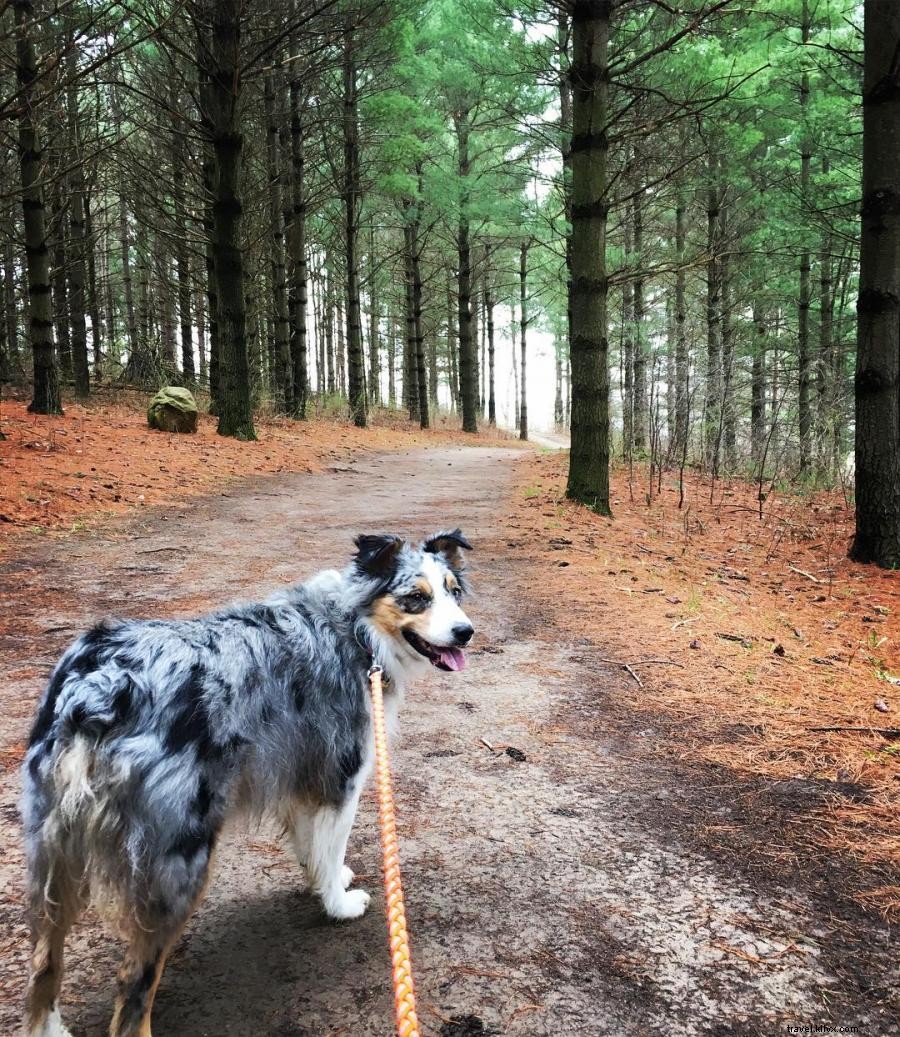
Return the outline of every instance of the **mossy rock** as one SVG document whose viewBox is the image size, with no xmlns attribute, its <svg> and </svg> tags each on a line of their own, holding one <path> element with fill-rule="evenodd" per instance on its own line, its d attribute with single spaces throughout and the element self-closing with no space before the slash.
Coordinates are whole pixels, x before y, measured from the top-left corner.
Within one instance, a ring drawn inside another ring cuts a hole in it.
<svg viewBox="0 0 900 1037">
<path fill-rule="evenodd" d="M 150 402 L 147 414 L 149 427 L 160 431 L 182 433 L 194 433 L 197 427 L 198 408 L 192 393 L 184 387 L 168 386 L 161 389 Z"/>
</svg>

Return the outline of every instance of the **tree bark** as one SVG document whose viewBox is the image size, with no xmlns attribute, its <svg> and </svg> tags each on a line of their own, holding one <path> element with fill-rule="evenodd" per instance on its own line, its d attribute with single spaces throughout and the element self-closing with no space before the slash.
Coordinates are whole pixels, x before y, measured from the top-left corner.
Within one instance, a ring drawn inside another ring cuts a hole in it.
<svg viewBox="0 0 900 1037">
<path fill-rule="evenodd" d="M 527 314 L 527 260 L 529 244 L 524 242 L 520 245 L 519 268 L 520 298 L 520 361 L 521 365 L 519 423 L 519 438 L 523 441 L 528 441 L 527 382 L 526 378 L 527 334 L 528 319 Z"/>
<path fill-rule="evenodd" d="M 647 339 L 645 325 L 644 280 L 640 274 L 643 264 L 642 258 L 643 242 L 643 215 L 641 194 L 639 190 L 633 201 L 633 252 L 639 275 L 634 278 L 633 299 L 633 382 L 634 386 L 633 423 L 633 442 L 635 450 L 642 454 L 646 450 L 649 419 L 647 396 L 647 380 L 646 371 Z"/>
<path fill-rule="evenodd" d="M 831 444 L 833 437 L 830 431 L 837 420 L 836 410 L 837 396 L 832 378 L 834 342 L 833 337 L 833 314 L 834 308 L 832 242 L 831 232 L 827 228 L 823 234 L 819 258 L 819 340 L 816 376 L 817 398 L 817 421 L 816 446 L 817 464 L 820 470 L 827 473 L 831 467 Z M 830 160 L 825 156 L 822 161 L 822 173 L 826 178 L 830 172 Z"/>
<path fill-rule="evenodd" d="M 627 459 L 633 457 L 634 441 L 634 341 L 632 337 L 635 325 L 634 316 L 634 284 L 630 277 L 622 283 L 622 301 L 620 362 L 623 433 L 623 457 Z M 626 263 L 630 258 L 633 246 L 633 215 L 629 201 L 624 222 L 623 233 L 623 244 Z"/>
<path fill-rule="evenodd" d="M 211 66 L 207 92 L 214 158 L 213 235 L 213 255 L 218 311 L 218 351 L 220 391 L 218 434 L 245 440 L 256 439 L 253 421 L 247 340 L 243 258 L 240 236 L 242 210 L 240 180 L 243 146 L 241 118 L 241 0 L 210 0 L 208 8 L 212 23 Z"/>
<path fill-rule="evenodd" d="M 9 237 L 5 244 L 3 257 L 4 297 L 4 316 L 6 331 L 6 346 L 10 374 L 17 376 L 21 373 L 21 358 L 19 354 L 19 327 L 16 282 L 16 270 L 13 239 L 15 235 L 15 221 L 10 217 L 9 226 Z"/>
<path fill-rule="evenodd" d="M 607 320 L 606 228 L 608 211 L 607 188 L 609 67 L 608 60 L 611 0 L 575 0 L 572 7 L 573 56 L 571 74 L 573 97 L 571 277 L 569 300 L 571 312 L 571 449 L 566 495 L 605 515 L 609 515 L 609 391 Z"/>
<path fill-rule="evenodd" d="M 276 400 L 283 413 L 293 413 L 293 376 L 290 352 L 290 325 L 289 321 L 283 219 L 281 166 L 279 161 L 278 130 L 274 73 L 270 71 L 265 75 L 264 96 L 266 123 L 266 153 L 268 182 L 270 271 L 272 288 L 274 331 L 274 359 L 273 380 Z"/>
<path fill-rule="evenodd" d="M 806 471 L 810 467 L 812 455 L 812 417 L 810 401 L 812 366 L 810 351 L 809 326 L 811 257 L 806 245 L 807 233 L 802 227 L 803 247 L 800 256 L 799 277 L 798 324 L 798 362 L 799 374 L 798 397 L 798 411 L 801 470 Z M 805 66 L 801 76 L 800 94 L 801 146 L 801 160 L 800 181 L 801 225 L 808 218 L 811 144 L 808 128 L 809 76 Z M 801 43 L 804 49 L 810 40 L 810 21 L 809 0 L 802 0 L 801 31 Z"/>
<path fill-rule="evenodd" d="M 181 352 L 183 377 L 186 384 L 193 385 L 196 381 L 193 344 L 193 326 L 192 322 L 190 254 L 188 239 L 188 218 L 184 190 L 186 160 L 184 134 L 186 128 L 181 124 L 179 91 L 173 87 L 171 99 L 172 181 L 173 205 L 175 220 L 175 255 Z"/>
<path fill-rule="evenodd" d="M 21 92 L 18 120 L 18 151 L 22 191 L 25 243 L 27 290 L 28 330 L 33 359 L 33 397 L 28 409 L 34 413 L 61 414 L 62 410 L 58 371 L 54 352 L 50 257 L 47 240 L 42 179 L 43 156 L 34 108 L 34 84 L 37 74 L 36 58 L 31 33 L 35 10 L 30 0 L 12 0 L 16 30 L 16 63 L 17 85 Z"/>
<path fill-rule="evenodd" d="M 900 150 L 900 71 L 896 62 L 900 46 L 900 5 L 866 0 L 864 22 L 863 146 L 862 224 L 857 331 L 856 414 L 856 532 L 849 556 L 859 562 L 874 563 L 885 568 L 900 568 L 900 347 L 900 169 L 895 158 Z"/>
<path fill-rule="evenodd" d="M 420 265 L 419 223 L 415 220 L 410 228 L 411 265 L 413 289 L 413 303 L 415 346 L 415 365 L 420 427 L 427 430 L 430 426 L 429 403 L 423 327 L 422 302 L 422 283 Z"/>
<path fill-rule="evenodd" d="M 69 78 L 66 94 L 68 133 L 68 158 L 71 169 L 68 179 L 70 194 L 70 252 L 68 296 L 69 302 L 75 396 L 83 400 L 90 396 L 90 380 L 88 359 L 86 315 L 87 250 L 86 217 L 86 190 L 81 142 L 77 87 L 77 52 L 74 45 L 68 45 L 67 70 Z"/>
<path fill-rule="evenodd" d="M 305 155 L 303 125 L 303 108 L 299 72 L 296 68 L 298 52 L 295 48 L 292 52 L 290 91 L 291 217 L 288 240 L 292 263 L 291 278 L 292 316 L 290 350 L 293 368 L 294 416 L 305 420 L 309 387 L 307 325 L 308 299 L 308 270 L 306 225 L 307 211 L 305 175 Z"/>
<path fill-rule="evenodd" d="M 454 120 L 458 153 L 457 169 L 460 185 L 460 212 L 457 230 L 458 264 L 458 326 L 459 348 L 459 390 L 463 432 L 477 433 L 477 356 L 472 327 L 471 292 L 471 258 L 468 179 L 470 172 L 469 138 L 470 132 L 470 112 L 466 110 L 455 114 Z"/>
<path fill-rule="evenodd" d="M 675 219 L 676 264 L 675 283 L 675 370 L 676 388 L 675 411 L 675 456 L 683 457 L 687 440 L 689 421 L 689 398 L 688 387 L 689 361 L 686 331 L 685 218 L 685 205 L 683 180 L 680 176 L 676 188 L 677 193 Z M 682 143 L 681 154 L 685 150 Z"/>
<path fill-rule="evenodd" d="M 348 21 L 344 30 L 343 50 L 344 124 L 344 180 L 347 324 L 348 382 L 348 393 L 354 424 L 359 428 L 367 425 L 367 407 L 361 320 L 358 263 L 358 240 L 360 181 L 359 158 L 357 80 L 352 24 Z"/>
<path fill-rule="evenodd" d="M 369 264 L 370 268 L 368 289 L 369 305 L 369 375 L 368 382 L 370 403 L 376 407 L 380 402 L 380 353 L 379 330 L 380 322 L 377 269 L 376 236 L 374 220 L 370 227 L 369 242 Z"/>
<path fill-rule="evenodd" d="M 485 286 L 484 291 L 486 324 L 488 347 L 488 420 L 490 425 L 496 426 L 495 360 L 495 334 L 494 303 L 490 264 L 488 260 L 485 276 Z"/>
<path fill-rule="evenodd" d="M 85 242 L 87 261 L 87 307 L 91 322 L 91 337 L 92 359 L 94 371 L 94 381 L 99 382 L 101 378 L 102 353 L 101 310 L 97 273 L 96 254 L 97 239 L 94 228 L 90 192 L 86 190 L 84 198 L 85 232 Z M 111 343 L 115 340 L 115 323 L 114 314 L 107 313 L 107 337 Z"/>
<path fill-rule="evenodd" d="M 709 161 L 710 184 L 707 190 L 707 369 L 704 433 L 706 462 L 708 470 L 714 475 L 718 475 L 722 392 L 721 319 L 720 305 L 721 301 L 721 269 L 719 259 L 720 200 L 716 174 L 717 162 L 711 154 Z"/>
<path fill-rule="evenodd" d="M 751 456 L 754 463 L 758 463 L 762 458 L 765 446 L 766 424 L 766 405 L 765 400 L 766 378 L 765 370 L 766 330 L 765 316 L 761 305 L 757 300 L 753 303 L 752 318 L 755 332 L 752 356 L 751 385 Z"/>
</svg>

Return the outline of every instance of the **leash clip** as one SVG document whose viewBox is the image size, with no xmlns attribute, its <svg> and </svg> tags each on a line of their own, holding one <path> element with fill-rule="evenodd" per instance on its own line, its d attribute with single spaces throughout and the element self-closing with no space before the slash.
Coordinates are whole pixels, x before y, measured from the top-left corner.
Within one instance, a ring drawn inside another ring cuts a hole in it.
<svg viewBox="0 0 900 1037">
<path fill-rule="evenodd" d="M 370 678 L 377 673 L 379 674 L 383 674 L 383 667 L 377 663 L 373 663 L 369 668 L 366 675 Z"/>
</svg>

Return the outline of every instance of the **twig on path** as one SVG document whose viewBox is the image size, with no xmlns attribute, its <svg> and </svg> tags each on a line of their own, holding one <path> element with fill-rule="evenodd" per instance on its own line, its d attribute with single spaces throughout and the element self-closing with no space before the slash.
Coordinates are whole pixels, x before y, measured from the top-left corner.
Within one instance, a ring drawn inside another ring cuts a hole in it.
<svg viewBox="0 0 900 1037">
<path fill-rule="evenodd" d="M 482 737 L 478 740 L 492 752 L 496 752 L 497 751 L 493 745 L 488 741 Z"/>
<path fill-rule="evenodd" d="M 823 581 L 814 575 L 804 570 L 789 564 L 788 567 L 791 571 L 803 576 L 808 579 L 817 584 L 821 584 Z"/>
<path fill-rule="evenodd" d="M 633 678 L 635 680 L 639 687 L 643 688 L 643 684 L 640 678 L 633 668 L 627 663 L 623 663 L 622 666 Z"/>
<path fill-rule="evenodd" d="M 868 733 L 879 734 L 888 739 L 900 738 L 900 728 L 880 728 L 857 726 L 826 726 L 822 727 L 813 727 L 806 729 L 811 732 L 821 732 L 832 733 L 837 732 Z"/>
<path fill-rule="evenodd" d="M 167 551 L 172 551 L 187 550 L 189 545 L 183 544 L 179 545 L 169 546 L 134 552 L 138 555 L 146 555 L 164 552 Z"/>
<path fill-rule="evenodd" d="M 675 666 L 679 668 L 684 668 L 683 664 L 664 658 L 650 658 L 648 659 L 642 659 L 632 660 L 631 665 L 637 665 L 658 664 Z M 623 661 L 599 656 L 597 661 L 620 666 L 624 668 L 627 664 Z"/>
</svg>

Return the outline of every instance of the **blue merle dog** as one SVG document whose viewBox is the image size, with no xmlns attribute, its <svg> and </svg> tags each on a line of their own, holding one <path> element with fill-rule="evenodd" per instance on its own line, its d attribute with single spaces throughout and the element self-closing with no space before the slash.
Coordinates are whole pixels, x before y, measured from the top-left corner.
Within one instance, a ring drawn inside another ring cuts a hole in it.
<svg viewBox="0 0 900 1037">
<path fill-rule="evenodd" d="M 217 840 L 227 819 L 238 812 L 274 816 L 289 834 L 298 859 L 329 917 L 348 920 L 363 915 L 371 898 L 363 889 L 348 889 L 355 876 L 344 864 L 346 844 L 374 754 L 366 673 L 374 662 L 384 667 L 387 720 L 393 726 L 405 683 L 430 669 L 462 670 L 473 627 L 459 605 L 465 589 L 462 550 L 471 547 L 459 530 L 437 534 L 417 547 L 393 535 L 358 536 L 355 557 L 344 572 L 327 571 L 260 604 L 241 605 L 195 620 L 105 622 L 85 634 L 69 648 L 55 668 L 37 714 L 23 768 L 22 809 L 27 851 L 33 952 L 24 1030 L 29 1037 L 66 1035 L 58 1009 L 65 935 L 85 903 L 92 901 L 114 919 L 128 943 L 110 1030 L 111 1037 L 149 1037 L 152 1003 L 168 952 L 204 893 Z"/>
</svg>

